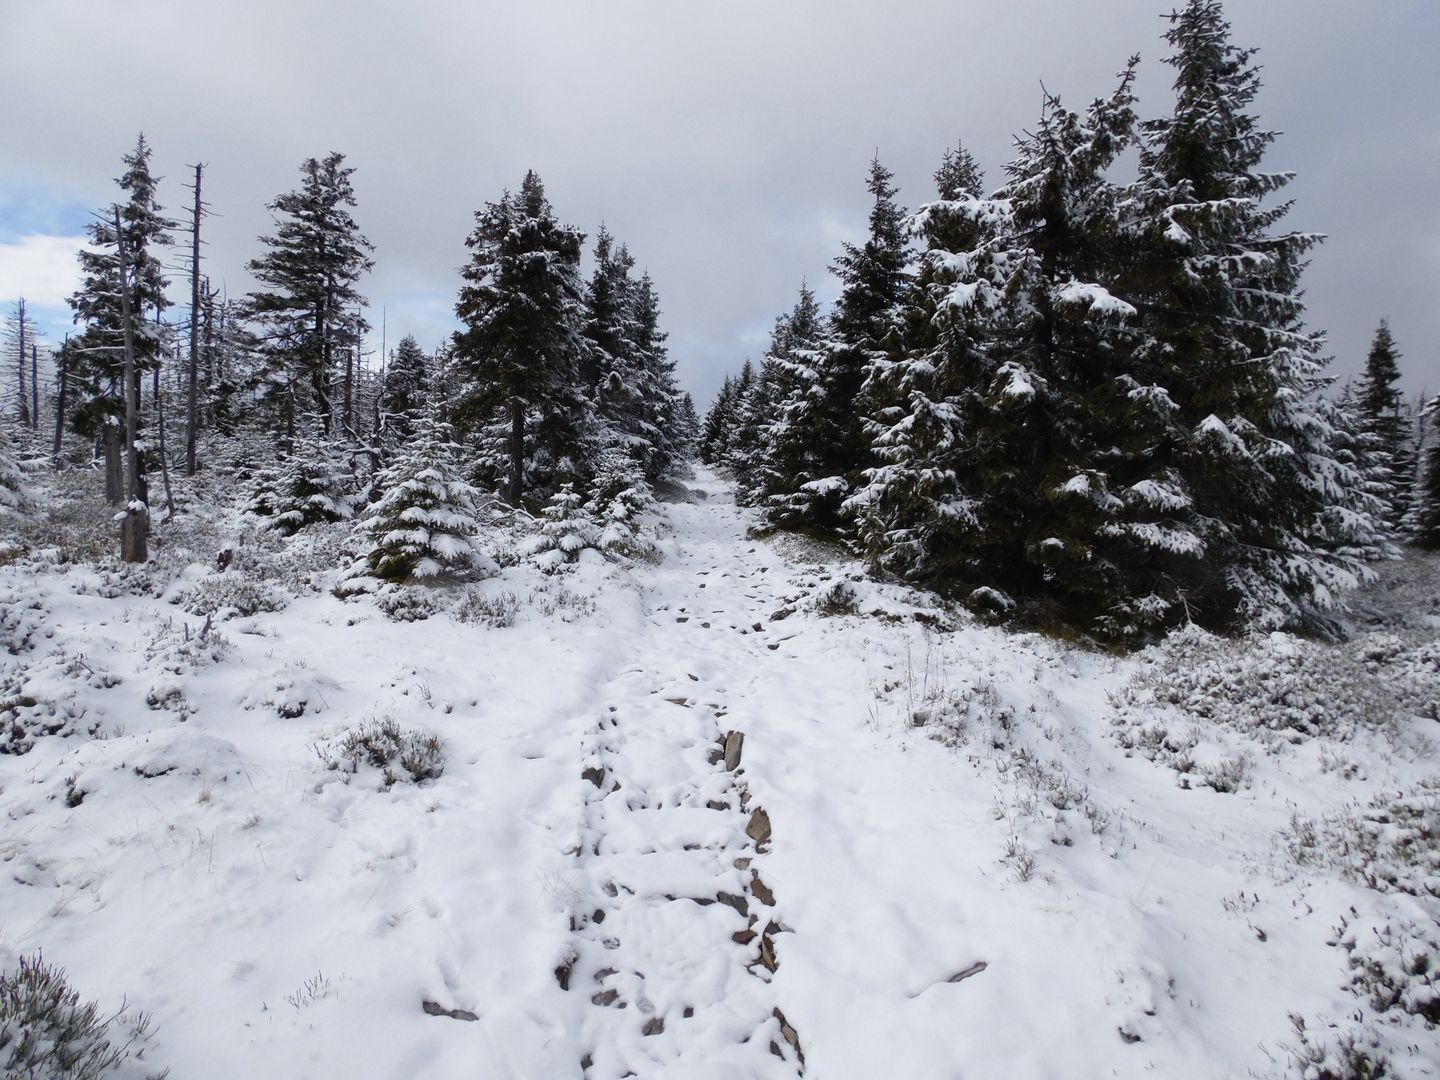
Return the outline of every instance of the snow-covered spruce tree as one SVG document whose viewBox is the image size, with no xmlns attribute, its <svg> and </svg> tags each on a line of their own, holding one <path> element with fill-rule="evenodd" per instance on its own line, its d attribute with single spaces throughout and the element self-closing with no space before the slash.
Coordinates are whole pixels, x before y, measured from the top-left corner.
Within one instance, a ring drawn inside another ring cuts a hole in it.
<svg viewBox="0 0 1440 1080">
<path fill-rule="evenodd" d="M 1132 233 L 1123 295 L 1139 309 L 1139 337 L 1132 362 L 1137 393 L 1154 402 L 1156 431 L 1146 455 L 1159 477 L 1161 501 L 1178 505 L 1196 542 L 1158 547 L 1150 571 L 1191 619 L 1212 626 L 1311 624 L 1366 572 L 1354 553 L 1375 548 L 1375 504 L 1352 467 L 1336 459 L 1331 426 L 1317 404 L 1322 377 L 1321 336 L 1304 330 L 1298 281 L 1307 252 L 1320 237 L 1275 231 L 1289 203 L 1264 204 L 1292 175 L 1260 172 L 1258 166 L 1276 134 L 1261 128 L 1250 110 L 1261 85 L 1251 50 L 1234 46 L 1218 0 L 1189 0 L 1167 29 L 1177 98 L 1172 116 L 1142 124 L 1139 175 L 1124 211 Z M 1172 603 L 1163 618 L 1174 621 L 1179 605 Z"/>
<path fill-rule="evenodd" d="M 831 269 L 842 285 L 840 295 L 811 362 L 800 361 L 811 377 L 799 379 L 783 407 L 776 449 L 786 458 L 767 498 L 772 520 L 828 529 L 842 527 L 840 508 L 871 461 L 859 393 L 874 364 L 900 352 L 899 314 L 908 284 L 907 269 L 911 259 L 905 227 L 905 212 L 895 201 L 893 174 L 876 158 L 871 161 L 866 188 L 874 200 L 869 217 L 869 236 L 863 245 L 847 244 Z"/>
<path fill-rule="evenodd" d="M 471 253 L 455 310 L 463 326 L 454 339 L 456 386 L 451 418 L 462 437 L 489 446 L 491 456 L 503 446 L 505 472 L 488 478 L 505 484 L 509 500 L 518 505 L 527 490 L 527 459 L 540 484 L 581 473 L 593 431 L 592 408 L 579 380 L 586 345 L 582 336 L 584 286 L 578 273 L 584 234 L 557 221 L 537 174 L 528 172 L 518 195 L 508 193 L 476 213 L 476 226 L 465 242 Z"/>
<path fill-rule="evenodd" d="M 748 358 L 737 381 L 730 439 L 723 463 L 735 481 L 737 502 L 742 505 L 754 505 L 763 499 L 769 474 L 777 466 L 773 435 L 787 383 L 797 372 L 778 364 L 772 347 L 757 372 Z M 777 322 L 777 333 L 783 333 L 781 327 L 787 318 L 783 316 Z"/>
<path fill-rule="evenodd" d="M 660 328 L 660 311 L 658 294 L 649 273 L 642 273 L 633 296 L 634 348 L 638 362 L 641 409 L 641 432 L 650 439 L 641 459 L 646 479 L 652 483 L 673 473 L 686 459 L 676 425 L 676 412 L 681 397 L 675 378 L 675 362 L 670 358 L 666 342 L 669 335 Z"/>
<path fill-rule="evenodd" d="M 962 475 L 973 496 L 978 527 L 962 537 L 970 559 L 987 572 L 980 584 L 997 586 L 1044 621 L 1055 617 L 1086 628 L 1105 612 L 1151 592 L 1148 582 L 1134 571 L 1165 538 L 1150 532 L 1125 532 L 1126 488 L 1153 478 L 1124 459 L 1135 417 L 1116 406 L 1133 387 L 1128 372 L 1130 306 L 1111 294 L 1117 270 L 1113 239 L 1117 192 L 1105 173 L 1133 135 L 1133 59 L 1110 97 L 1094 101 L 1082 117 L 1050 96 L 1035 130 L 1018 141 L 1018 157 L 1007 166 L 1007 181 L 994 200 L 971 207 L 994 224 L 971 274 L 957 280 L 955 301 L 984 296 L 982 346 L 977 352 L 963 424 L 970 451 Z M 1163 493 L 1145 508 L 1169 512 Z"/>
<path fill-rule="evenodd" d="M 379 400 L 380 422 L 384 444 L 391 448 L 402 446 L 409 438 L 429 399 L 430 363 L 413 336 L 407 335 L 398 344 L 384 372 L 384 381 Z"/>
<path fill-rule="evenodd" d="M 972 155 L 961 146 L 947 151 L 934 176 L 939 200 L 921 208 L 906 226 L 925 244 L 916 277 L 901 315 L 905 343 L 897 356 L 886 350 L 871 357 L 859 403 L 874 462 L 842 508 L 852 519 L 860 546 L 870 564 L 913 578 L 940 582 L 970 573 L 962 556 L 964 534 L 977 526 L 970 497 L 958 474 L 964 448 L 962 398 L 976 365 L 974 329 L 982 324 L 987 310 L 983 289 L 956 293 L 957 266 L 966 265 L 988 235 L 987 216 L 982 210 L 983 176 Z"/>
<path fill-rule="evenodd" d="M 671 418 L 670 436 L 675 457 L 675 464 L 682 469 L 671 471 L 682 471 L 682 475 L 690 475 L 692 465 L 699 452 L 702 426 L 692 395 L 688 391 L 680 393 Z"/>
<path fill-rule="evenodd" d="M 597 526 L 595 545 L 606 553 L 634 558 L 653 558 L 657 550 L 655 543 L 642 533 L 643 517 L 656 511 L 656 503 L 641 466 L 621 447 L 615 446 L 603 452 L 597 465 L 588 500 L 584 508 L 586 514 Z"/>
<path fill-rule="evenodd" d="M 594 256 L 595 266 L 584 301 L 583 330 L 586 345 L 581 366 L 581 380 L 594 398 L 599 421 L 609 429 L 609 440 L 627 443 L 636 440 L 636 460 L 643 456 L 641 388 L 638 384 L 639 365 L 635 347 L 633 258 L 623 244 L 618 246 L 603 224 L 597 233 Z"/>
<path fill-rule="evenodd" d="M 792 311 L 777 318 L 755 383 L 743 404 L 731 465 L 748 501 L 767 505 L 773 520 L 803 523 L 801 511 L 822 496 L 804 486 L 822 476 L 815 437 L 821 419 L 810 408 L 823 398 L 815 392 L 825 326 L 814 291 L 804 281 Z M 785 500 L 792 495 L 799 499 L 796 513 L 785 513 Z"/>
<path fill-rule="evenodd" d="M 1403 396 L 1398 387 L 1400 376 L 1398 361 L 1400 356 L 1387 322 L 1382 319 L 1374 337 L 1359 386 L 1356 404 L 1360 416 L 1361 430 L 1374 441 L 1372 453 L 1386 485 L 1387 522 L 1397 530 L 1408 514 L 1417 461 L 1413 427 L 1406 413 Z"/>
<path fill-rule="evenodd" d="M 1422 414 L 1423 419 L 1428 422 L 1429 436 L 1423 443 L 1419 453 L 1420 462 L 1410 510 L 1406 523 L 1406 531 L 1420 545 L 1432 550 L 1440 549 L 1440 395 L 1429 400 Z"/>
<path fill-rule="evenodd" d="M 480 526 L 479 511 L 486 497 L 459 476 L 450 426 L 439 420 L 436 408 L 430 407 L 415 421 L 413 432 L 392 464 L 381 472 L 378 481 L 382 494 L 378 501 L 369 505 L 355 531 L 368 575 L 386 581 L 401 583 L 459 578 L 477 572 L 492 572 L 497 568 L 476 542 Z"/>
<path fill-rule="evenodd" d="M 257 513 L 261 508 L 260 499 L 266 496 L 266 487 L 274 495 L 266 500 L 271 509 L 270 526 L 288 536 L 312 524 L 350 520 L 363 497 L 357 490 L 357 481 L 347 461 L 344 445 L 328 438 L 323 431 L 323 420 L 316 418 L 313 437 L 300 441 L 293 453 L 282 461 L 273 480 L 261 478 L 251 505 Z"/>
<path fill-rule="evenodd" d="M 31 515 L 36 508 L 34 498 L 13 453 L 9 437 L 3 425 L 0 425 L 0 526 Z"/>
<path fill-rule="evenodd" d="M 122 450 L 125 444 L 124 329 L 120 266 L 113 214 L 103 213 L 87 227 L 91 246 L 79 252 L 81 286 L 68 300 L 76 322 L 84 326 L 67 351 L 68 365 L 69 412 L 74 430 L 85 438 L 99 438 L 105 455 L 106 499 L 117 504 L 124 498 Z M 134 391 L 138 399 L 142 380 L 160 367 L 165 336 L 159 319 L 169 304 L 162 256 L 156 249 L 170 244 L 173 223 L 164 217 L 156 198 L 157 180 L 150 172 L 151 149 L 141 133 L 134 150 L 122 158 L 126 169 L 116 182 L 128 197 L 119 210 L 126 252 L 129 305 L 134 355 Z M 143 501 L 145 455 L 141 455 L 139 485 Z"/>
<path fill-rule="evenodd" d="M 752 420 L 752 399 L 757 391 L 759 380 L 753 362 L 747 358 L 732 382 L 730 396 L 722 415 L 716 417 L 719 434 L 712 463 L 736 474 L 737 467 L 743 474 L 755 454 L 758 437 Z M 741 483 L 737 496 L 743 499 L 748 489 Z"/>
<path fill-rule="evenodd" d="M 582 504 L 582 496 L 574 491 L 571 484 L 565 483 L 555 492 L 543 512 L 544 518 L 538 535 L 532 539 L 526 550 L 538 567 L 548 573 L 553 573 L 576 561 L 583 550 L 597 548 L 599 529 Z"/>
<path fill-rule="evenodd" d="M 728 451 L 736 393 L 735 379 L 727 373 L 724 378 L 721 388 L 706 415 L 700 441 L 699 450 L 700 460 L 706 464 L 720 464 Z"/>
<path fill-rule="evenodd" d="M 361 277 L 373 267 L 372 246 L 362 234 L 349 210 L 357 205 L 351 177 L 355 169 L 343 166 L 344 155 L 332 152 L 322 160 L 308 159 L 301 166 L 301 190 L 279 195 L 268 207 L 274 216 L 275 234 L 259 238 L 267 253 L 249 264 L 249 269 L 263 288 L 248 295 L 245 308 L 258 327 L 271 382 L 287 391 L 276 396 L 284 415 L 287 439 L 293 438 L 297 410 L 315 412 L 327 434 L 332 431 L 336 371 L 350 350 L 355 350 L 369 326 L 359 313 L 366 301 L 356 288 Z"/>
</svg>

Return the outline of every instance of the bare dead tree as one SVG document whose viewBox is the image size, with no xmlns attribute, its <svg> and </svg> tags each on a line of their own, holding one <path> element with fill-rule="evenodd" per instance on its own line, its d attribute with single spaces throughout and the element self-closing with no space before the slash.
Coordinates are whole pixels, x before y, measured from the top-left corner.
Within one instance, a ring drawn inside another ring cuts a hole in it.
<svg viewBox="0 0 1440 1080">
<path fill-rule="evenodd" d="M 113 208 L 117 249 L 123 335 L 126 428 L 125 435 L 126 495 L 127 503 L 121 526 L 121 558 L 125 562 L 142 563 L 148 560 L 149 515 L 144 481 L 140 474 L 140 464 L 136 438 L 139 408 L 139 382 L 136 371 L 134 332 L 132 320 L 127 247 L 119 204 Z"/>
<path fill-rule="evenodd" d="M 67 398 L 69 370 L 69 339 L 67 335 L 57 356 L 58 365 L 57 382 L 56 420 L 52 457 L 52 465 L 55 470 L 60 469 Z"/>
<path fill-rule="evenodd" d="M 32 341 L 30 348 L 31 364 L 31 394 L 32 398 L 31 421 L 32 430 L 38 433 L 40 424 L 40 412 L 38 386 L 38 346 Z"/>
<path fill-rule="evenodd" d="M 196 450 L 199 421 L 198 382 L 202 285 L 201 281 L 200 230 L 204 209 L 201 194 L 204 163 L 194 165 L 195 176 L 193 188 L 191 272 L 191 315 L 190 324 L 187 399 L 186 476 L 193 476 L 197 470 Z"/>
<path fill-rule="evenodd" d="M 31 427 L 31 420 L 26 388 L 27 329 L 26 304 L 23 296 L 18 299 L 15 323 L 17 328 L 18 344 L 18 407 L 20 424 L 24 427 Z"/>
</svg>

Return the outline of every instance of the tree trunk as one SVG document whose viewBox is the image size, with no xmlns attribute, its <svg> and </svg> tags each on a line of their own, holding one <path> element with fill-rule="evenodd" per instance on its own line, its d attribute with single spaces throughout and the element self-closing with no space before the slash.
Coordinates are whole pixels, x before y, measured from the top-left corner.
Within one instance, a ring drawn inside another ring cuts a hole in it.
<svg viewBox="0 0 1440 1080">
<path fill-rule="evenodd" d="M 190 329 L 187 399 L 186 476 L 193 476 L 197 470 L 196 455 L 198 424 L 198 382 L 201 281 L 200 276 L 200 225 L 202 212 L 201 187 L 203 166 L 197 163 L 195 170 L 192 240 L 191 295 L 192 305 Z"/>
<path fill-rule="evenodd" d="M 113 505 L 120 505 L 124 500 L 124 475 L 123 434 L 120 424 L 107 416 L 102 432 L 102 444 L 105 462 L 106 500 Z"/>
<path fill-rule="evenodd" d="M 63 444 L 63 433 L 66 407 L 68 368 L 68 340 L 59 353 L 59 364 L 56 411 L 56 423 L 52 457 L 53 469 L 60 470 Z"/>
<path fill-rule="evenodd" d="M 141 477 L 136 435 L 139 407 L 139 374 L 136 370 L 127 252 L 120 212 L 118 205 L 113 209 L 119 260 L 120 285 L 124 346 L 124 380 L 126 396 L 126 421 L 125 440 L 127 480 L 126 509 L 121 528 L 121 555 L 123 562 L 144 563 L 148 558 L 147 544 L 149 523 L 148 508 L 145 503 L 145 485 Z"/>
<path fill-rule="evenodd" d="M 166 522 L 173 520 L 175 509 L 168 467 L 168 461 L 166 448 L 163 400 L 157 379 L 155 394 L 155 403 L 157 422 L 158 445 L 163 484 L 166 500 Z"/>
<path fill-rule="evenodd" d="M 24 297 L 18 300 L 18 393 L 19 421 L 23 428 L 31 426 L 26 388 L 26 314 Z"/>
<path fill-rule="evenodd" d="M 343 419 L 344 428 L 347 435 L 354 435 L 353 410 L 353 383 L 358 357 L 358 347 L 346 350 L 346 366 L 344 392 Z"/>
<path fill-rule="evenodd" d="M 38 389 L 38 349 L 32 340 L 31 349 L 31 386 L 32 408 L 31 424 L 32 430 L 38 433 L 40 424 L 40 415 Z"/>
<path fill-rule="evenodd" d="M 510 498 L 512 505 L 519 507 L 523 491 L 523 467 L 525 404 L 520 398 L 513 398 L 511 405 L 511 423 L 510 446 L 511 463 Z"/>
</svg>

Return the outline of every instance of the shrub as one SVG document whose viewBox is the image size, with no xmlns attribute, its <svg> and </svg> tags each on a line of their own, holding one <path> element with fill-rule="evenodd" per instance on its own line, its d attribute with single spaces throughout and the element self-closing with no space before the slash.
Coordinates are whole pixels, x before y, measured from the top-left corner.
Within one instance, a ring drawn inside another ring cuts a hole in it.
<svg viewBox="0 0 1440 1080">
<path fill-rule="evenodd" d="M 1387 1057 L 1381 1052 L 1379 1042 L 1373 1031 L 1343 1032 L 1337 1036 L 1334 1045 L 1313 1039 L 1302 1017 L 1293 1013 L 1290 1018 L 1299 1044 L 1289 1048 L 1304 1080 L 1384 1080 L 1392 1075 Z"/>
<path fill-rule="evenodd" d="M 215 616 L 221 621 L 233 617 L 248 617 L 263 612 L 276 612 L 284 609 L 289 604 L 289 597 L 284 591 L 264 582 L 254 580 L 237 572 L 222 572 L 201 579 L 175 596 L 173 601 L 190 614 L 205 616 Z"/>
<path fill-rule="evenodd" d="M 93 1080 L 111 1072 L 130 1058 L 131 1047 L 149 1040 L 151 1033 L 148 1015 L 131 1015 L 122 1010 L 109 1018 L 102 1018 L 95 1002 L 81 1003 L 79 995 L 67 982 L 63 970 L 46 965 L 39 954 L 21 958 L 15 972 L 0 975 L 0 1067 L 6 1080 Z"/>
<path fill-rule="evenodd" d="M 503 591 L 494 595 L 486 595 L 474 590 L 466 593 L 452 615 L 458 622 L 485 625 L 494 628 L 512 627 L 517 619 L 521 601 L 514 593 Z"/>
<path fill-rule="evenodd" d="M 319 756 L 329 770 L 340 772 L 347 777 L 357 774 L 363 765 L 382 772 L 382 790 L 387 790 L 402 778 L 396 766 L 415 784 L 440 777 L 444 769 L 444 749 L 439 737 L 434 734 L 402 729 L 394 719 L 386 717 L 371 719 L 347 731 L 337 739 L 318 748 Z"/>
<path fill-rule="evenodd" d="M 424 621 L 444 608 L 444 599 L 423 586 L 386 585 L 379 588 L 375 596 L 376 607 L 388 618 L 397 622 Z"/>
<path fill-rule="evenodd" d="M 527 546 L 526 552 L 538 567 L 547 573 L 553 573 L 576 561 L 583 550 L 596 547 L 599 539 L 599 529 L 581 504 L 581 497 L 572 490 L 572 485 L 566 483 L 553 497 L 544 511 L 545 520 L 541 525 L 540 535 L 533 537 Z"/>
</svg>

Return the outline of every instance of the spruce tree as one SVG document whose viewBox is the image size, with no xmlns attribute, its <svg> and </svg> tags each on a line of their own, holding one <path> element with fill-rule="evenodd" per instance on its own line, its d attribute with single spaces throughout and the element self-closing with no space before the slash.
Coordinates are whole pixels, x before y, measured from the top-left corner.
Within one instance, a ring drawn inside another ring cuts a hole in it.
<svg viewBox="0 0 1440 1080">
<path fill-rule="evenodd" d="M 270 527 L 289 536 L 309 525 L 350 520 L 362 499 L 353 473 L 346 467 L 343 444 L 326 437 L 323 421 L 316 417 L 309 437 L 298 440 L 295 450 L 280 463 L 273 477 L 261 474 L 251 506 L 254 512 L 271 511 Z"/>
<path fill-rule="evenodd" d="M 408 440 L 429 398 L 430 364 L 414 337 L 407 335 L 400 341 L 384 373 L 384 382 L 379 401 L 382 427 L 386 444 L 390 446 L 401 446 Z"/>
<path fill-rule="evenodd" d="M 647 272 L 642 274 L 633 295 L 632 311 L 633 339 L 637 368 L 640 404 L 639 433 L 645 441 L 641 461 L 647 481 L 653 483 L 671 474 L 686 456 L 678 441 L 676 412 L 680 402 L 680 393 L 675 381 L 675 365 L 669 354 L 666 342 L 669 335 L 660 328 L 659 298 L 652 279 Z"/>
<path fill-rule="evenodd" d="M 582 472 L 590 422 L 590 403 L 580 384 L 581 366 L 586 347 L 582 335 L 584 288 L 578 272 L 584 234 L 556 220 L 538 175 L 529 171 L 517 196 L 507 193 L 475 214 L 476 226 L 465 242 L 471 253 L 455 309 L 463 328 L 454 335 L 456 372 L 461 380 L 451 416 L 462 435 L 505 449 L 508 499 L 518 505 L 527 489 L 527 457 L 535 470 L 557 478 Z"/>
<path fill-rule="evenodd" d="M 332 152 L 322 160 L 308 159 L 301 165 L 301 189 L 278 196 L 268 207 L 274 216 L 275 233 L 258 238 L 268 251 L 247 266 L 264 289 L 250 293 L 247 302 L 248 315 L 259 325 L 272 386 L 280 396 L 287 438 L 292 438 L 299 413 L 314 412 L 326 434 L 333 433 L 336 371 L 349 352 L 359 346 L 368 325 L 359 312 L 366 302 L 356 287 L 364 274 L 373 268 L 372 244 L 362 235 L 349 209 L 357 205 L 351 177 L 355 169 L 343 166 L 344 154 Z"/>
<path fill-rule="evenodd" d="M 1428 422 L 1429 438 L 1422 441 L 1418 473 L 1409 514 L 1406 521 L 1407 531 L 1420 546 L 1433 550 L 1440 549 L 1440 395 L 1429 400 L 1422 413 L 1422 421 Z"/>
<path fill-rule="evenodd" d="M 736 394 L 735 380 L 727 373 L 724 378 L 721 388 L 706 415 L 702 432 L 699 450 L 701 461 L 706 464 L 718 464 L 722 462 L 727 451 L 730 434 L 730 421 Z"/>
<path fill-rule="evenodd" d="M 84 326 L 68 352 L 67 380 L 74 394 L 70 404 L 71 423 L 80 435 L 101 440 L 106 459 L 106 495 L 113 504 L 123 499 L 121 449 L 125 444 L 124 329 L 120 291 L 121 273 L 113 214 L 101 213 L 87 228 L 92 247 L 79 251 L 81 286 L 69 299 L 76 323 Z M 163 208 L 156 200 L 157 179 L 150 172 L 151 149 L 141 133 L 134 150 L 123 158 L 125 170 L 116 182 L 128 197 L 119 209 L 127 258 L 128 298 L 135 363 L 133 390 L 138 398 L 142 380 L 160 368 L 165 343 L 160 318 L 169 306 L 161 248 L 170 244 L 172 223 L 161 215 Z M 140 488 L 144 490 L 142 454 Z"/>
<path fill-rule="evenodd" d="M 380 499 L 368 507 L 355 531 L 363 546 L 363 560 L 371 576 L 390 582 L 433 581 L 496 568 L 476 542 L 480 526 L 478 511 L 485 497 L 459 476 L 450 426 L 438 419 L 438 410 L 431 406 L 414 421 L 414 430 L 395 461 L 379 474 Z"/>
<path fill-rule="evenodd" d="M 1397 529 L 1408 513 L 1416 467 L 1414 435 L 1410 419 L 1405 413 L 1403 396 L 1398 387 L 1400 376 L 1398 361 L 1400 356 L 1387 322 L 1382 319 L 1375 334 L 1360 382 L 1356 402 L 1362 430 L 1374 443 L 1372 452 L 1386 484 L 1387 522 Z"/>
<path fill-rule="evenodd" d="M 747 502 L 767 503 L 772 520 L 798 524 L 808 521 L 805 511 L 816 500 L 837 504 L 843 480 L 836 481 L 837 488 L 819 492 L 807 486 L 825 476 L 817 434 L 825 419 L 813 406 L 824 398 L 817 390 L 825 327 L 816 295 L 804 281 L 792 311 L 777 318 L 755 382 L 743 403 L 732 453 L 732 467 Z"/>
<path fill-rule="evenodd" d="M 864 245 L 847 244 L 832 268 L 842 287 L 828 326 L 813 350 L 813 359 L 797 361 L 797 377 L 785 402 L 777 441 L 782 445 L 780 471 L 770 493 L 771 519 L 833 530 L 841 525 L 840 507 L 871 460 L 859 394 L 870 370 L 880 360 L 898 353 L 900 346 L 900 312 L 907 288 L 907 268 L 911 260 L 904 224 L 905 212 L 894 200 L 893 174 L 875 158 L 871 163 L 866 187 L 873 200 L 869 221 L 869 235 Z"/>
<path fill-rule="evenodd" d="M 600 530 L 584 505 L 582 496 L 574 491 L 572 484 L 564 482 L 552 496 L 544 511 L 539 535 L 531 539 L 527 551 L 537 566 L 547 573 L 554 573 L 577 561 L 584 549 L 595 549 L 599 540 Z"/>
<path fill-rule="evenodd" d="M 939 199 L 919 209 L 909 225 L 924 243 L 916 277 L 901 314 L 902 347 L 897 356 L 889 350 L 872 358 L 859 401 L 873 462 L 843 508 L 853 520 L 860 547 L 870 564 L 920 580 L 943 581 L 974 573 L 963 554 L 966 534 L 978 526 L 969 489 L 961 480 L 965 397 L 976 363 L 974 329 L 984 321 L 984 307 L 975 303 L 976 292 L 955 290 L 959 271 L 988 237 L 981 171 L 970 152 L 959 146 L 947 151 L 933 178 Z"/>
<path fill-rule="evenodd" d="M 33 494 L 14 456 L 9 438 L 4 426 L 0 424 L 0 524 L 7 524 L 29 516 L 37 509 Z"/>
<path fill-rule="evenodd" d="M 1172 116 L 1143 124 L 1139 173 L 1127 211 L 1133 243 L 1125 293 L 1140 310 L 1140 338 L 1133 361 L 1138 393 L 1154 402 L 1154 432 L 1147 455 L 1151 468 L 1164 477 L 1162 499 L 1178 506 L 1197 542 L 1156 553 L 1172 620 L 1179 605 L 1195 620 L 1211 626 L 1276 625 L 1311 621 L 1364 572 L 1352 552 L 1374 549 L 1373 502 L 1353 468 L 1338 460 L 1316 395 L 1323 384 L 1320 336 L 1304 330 L 1298 279 L 1315 235 L 1276 231 L 1290 204 L 1264 204 L 1290 180 L 1290 174 L 1260 172 L 1260 162 L 1276 135 L 1262 128 L 1250 110 L 1261 86 L 1252 50 L 1234 46 L 1218 0 L 1189 0 L 1167 30 L 1177 99 Z"/>
</svg>

